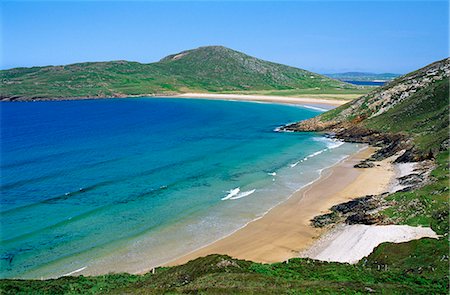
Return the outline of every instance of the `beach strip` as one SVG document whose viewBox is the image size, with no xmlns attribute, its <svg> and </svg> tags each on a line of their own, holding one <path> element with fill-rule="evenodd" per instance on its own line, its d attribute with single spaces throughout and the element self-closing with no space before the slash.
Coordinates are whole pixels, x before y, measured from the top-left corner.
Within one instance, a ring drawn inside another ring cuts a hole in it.
<svg viewBox="0 0 450 295">
<path fill-rule="evenodd" d="M 346 103 L 351 100 L 337 99 L 328 99 L 316 98 L 302 97 L 304 98 L 296 97 L 268 96 L 264 95 L 254 95 L 232 94 L 223 94 L 201 93 L 185 93 L 183 94 L 179 94 L 169 97 L 178 98 L 207 99 L 226 100 L 247 101 L 256 102 L 279 103 L 285 104 L 308 105 L 314 105 L 321 106 L 336 107 Z"/>
<path fill-rule="evenodd" d="M 271 210 L 261 218 L 254 221 L 232 234 L 222 239 L 170 262 L 165 265 L 176 265 L 185 263 L 193 259 L 211 254 L 225 254 L 236 258 L 250 260 L 257 262 L 270 263 L 284 261 L 293 257 L 298 257 L 299 253 L 312 245 L 326 230 L 311 227 L 310 221 L 313 217 L 327 212 L 331 206 L 360 196 L 383 193 L 388 190 L 395 176 L 395 169 L 389 158 L 380 162 L 373 168 L 363 169 L 353 168 L 354 165 L 367 158 L 376 151 L 373 147 L 368 147 L 350 156 L 336 165 L 324 170 L 318 180 L 296 192 L 286 201 Z"/>
</svg>

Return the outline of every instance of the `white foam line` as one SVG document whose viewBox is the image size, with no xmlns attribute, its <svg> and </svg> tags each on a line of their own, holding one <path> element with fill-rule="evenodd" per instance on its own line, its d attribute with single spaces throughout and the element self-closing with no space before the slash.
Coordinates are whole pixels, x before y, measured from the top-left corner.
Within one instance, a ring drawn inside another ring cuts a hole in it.
<svg viewBox="0 0 450 295">
<path fill-rule="evenodd" d="M 81 271 L 87 268 L 87 266 L 85 266 L 81 268 L 68 273 L 61 275 L 64 276 L 69 276 L 76 273 Z"/>
<path fill-rule="evenodd" d="M 316 110 L 324 112 L 328 111 L 328 110 L 323 108 L 311 106 L 309 105 L 300 105 L 303 107 L 309 109 Z"/>
<path fill-rule="evenodd" d="M 240 188 L 239 187 L 234 189 L 233 189 L 229 191 L 228 190 L 228 195 L 220 200 L 227 200 L 235 196 L 240 192 Z"/>
<path fill-rule="evenodd" d="M 283 200 L 282 200 L 275 204 L 267 210 L 257 217 L 247 222 L 243 225 L 220 238 L 217 239 L 211 242 L 197 248 L 191 251 L 179 256 L 164 263 L 154 267 L 159 267 L 159 266 L 168 264 L 182 257 L 189 255 L 207 247 L 234 234 L 240 230 L 246 227 L 250 224 L 262 218 L 267 214 L 273 209 L 288 200 L 298 192 L 303 189 L 307 189 L 310 185 L 319 180 L 322 179 L 322 174 L 324 170 L 330 169 L 336 166 L 345 161 L 349 157 L 358 153 L 366 149 L 367 149 L 367 145 L 363 145 L 363 146 L 353 153 L 345 156 L 337 162 L 331 166 L 319 169 L 319 175 L 317 178 L 302 186 L 289 195 L 289 197 Z"/>
<path fill-rule="evenodd" d="M 278 174 L 275 172 L 268 172 L 270 173 L 266 173 L 271 176 L 275 176 Z"/>
<path fill-rule="evenodd" d="M 252 194 L 257 190 L 255 189 L 252 190 L 240 193 L 239 194 L 235 196 L 230 198 L 232 200 L 234 200 L 242 198 L 248 196 Z"/>
</svg>

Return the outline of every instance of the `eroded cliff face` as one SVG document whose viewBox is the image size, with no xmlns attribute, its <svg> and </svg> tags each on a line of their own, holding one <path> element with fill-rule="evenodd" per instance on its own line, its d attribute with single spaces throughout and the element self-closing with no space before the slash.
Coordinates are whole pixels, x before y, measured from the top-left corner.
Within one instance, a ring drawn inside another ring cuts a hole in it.
<svg viewBox="0 0 450 295">
<path fill-rule="evenodd" d="M 442 116 L 442 112 L 448 113 L 448 83 L 446 91 L 433 95 L 437 90 L 436 83 L 447 82 L 450 75 L 450 59 L 448 58 L 429 65 L 416 71 L 398 78 L 387 85 L 376 89 L 370 93 L 347 104 L 311 119 L 288 125 L 281 129 L 288 131 L 317 131 L 326 132 L 335 137 L 351 142 L 369 143 L 369 144 L 382 147 L 375 157 L 382 158 L 390 156 L 401 150 L 407 151 L 399 159 L 399 161 L 417 161 L 433 157 L 433 151 L 420 151 L 415 148 L 413 137 L 410 130 L 399 130 L 392 127 L 392 131 L 381 128 L 377 128 L 368 122 L 381 121 L 389 115 L 391 121 L 393 111 L 404 114 L 401 109 L 408 109 L 407 114 L 403 117 L 399 116 L 397 120 L 410 120 L 414 126 L 416 120 L 418 125 L 424 123 L 419 121 L 427 111 L 424 107 L 426 100 L 437 99 L 446 106 L 437 110 L 430 107 L 430 114 L 424 121 L 437 120 L 440 125 L 444 124 L 448 128 L 448 121 Z M 430 128 L 426 132 L 433 132 L 434 122 L 432 122 Z M 431 112 L 441 111 L 438 116 Z"/>
<path fill-rule="evenodd" d="M 396 79 L 384 86 L 379 88 L 364 96 L 352 102 L 336 116 L 335 120 L 344 121 L 354 117 L 355 115 L 365 119 L 369 119 L 380 115 L 395 107 L 395 106 L 411 97 L 415 93 L 430 86 L 431 84 L 444 79 L 449 79 L 450 73 L 450 57 L 449 58 L 433 63 L 425 67 Z"/>
</svg>

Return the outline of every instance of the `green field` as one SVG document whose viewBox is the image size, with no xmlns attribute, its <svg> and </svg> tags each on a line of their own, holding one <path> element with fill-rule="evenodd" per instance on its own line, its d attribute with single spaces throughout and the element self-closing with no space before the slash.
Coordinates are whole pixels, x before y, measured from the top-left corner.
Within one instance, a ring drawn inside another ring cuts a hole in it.
<svg viewBox="0 0 450 295">
<path fill-rule="evenodd" d="M 333 93 L 346 92 L 359 94 L 364 91 L 359 87 L 300 69 L 266 61 L 249 56 L 243 53 L 219 46 L 210 46 L 182 52 L 165 58 L 158 62 L 147 64 L 125 61 L 97 62 L 82 63 L 60 66 L 21 68 L 0 71 L 0 80 L 2 84 L 0 98 L 6 100 L 56 99 L 89 97 L 93 98 L 137 96 L 148 95 L 166 95 L 190 92 L 208 92 L 213 93 L 259 91 L 286 91 L 311 93 Z"/>
</svg>

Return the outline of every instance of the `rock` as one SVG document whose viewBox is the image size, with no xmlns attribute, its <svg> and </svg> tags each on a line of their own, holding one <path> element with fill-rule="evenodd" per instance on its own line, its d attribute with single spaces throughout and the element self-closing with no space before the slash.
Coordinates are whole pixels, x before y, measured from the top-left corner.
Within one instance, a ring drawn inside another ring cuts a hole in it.
<svg viewBox="0 0 450 295">
<path fill-rule="evenodd" d="M 371 168 L 375 166 L 374 163 L 366 160 L 365 161 L 361 161 L 361 162 L 355 165 L 354 164 L 354 168 Z"/>
<path fill-rule="evenodd" d="M 375 216 L 367 214 L 363 212 L 358 212 L 358 213 L 348 216 L 346 220 L 345 219 L 345 223 L 350 225 L 355 224 L 363 224 L 368 225 L 377 224 L 381 223 L 381 219 L 379 216 Z"/>
<path fill-rule="evenodd" d="M 374 196 L 364 196 L 366 197 L 359 198 L 343 203 L 336 205 L 332 207 L 331 208 L 332 211 L 341 213 L 342 214 L 346 214 L 352 212 L 359 212 L 371 210 L 377 207 L 378 202 L 374 201 Z"/>
<path fill-rule="evenodd" d="M 421 175 L 414 173 L 399 178 L 399 184 L 405 186 L 415 186 L 421 183 L 425 180 L 424 179 Z"/>
<path fill-rule="evenodd" d="M 235 267 L 240 268 L 240 266 L 234 261 L 232 261 L 223 259 L 215 265 L 219 268 Z"/>
<path fill-rule="evenodd" d="M 368 225 L 373 224 L 381 224 L 383 221 L 380 216 L 376 215 L 375 211 L 386 204 L 384 199 L 389 193 L 385 193 L 383 194 L 374 196 L 370 195 L 336 205 L 330 208 L 332 212 L 314 217 L 311 221 L 312 226 L 320 228 L 335 224 L 342 222 L 349 224 L 364 224 Z"/>
<path fill-rule="evenodd" d="M 340 219 L 336 212 L 331 212 L 331 213 L 315 216 L 311 221 L 311 225 L 318 228 L 322 228 L 329 225 L 336 223 Z"/>
<path fill-rule="evenodd" d="M 449 142 L 450 140 L 448 139 L 447 139 L 441 143 L 440 148 L 441 151 L 445 151 L 449 149 Z"/>
</svg>

